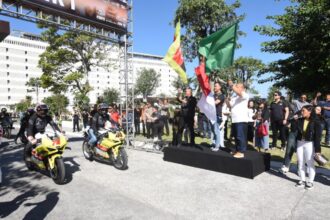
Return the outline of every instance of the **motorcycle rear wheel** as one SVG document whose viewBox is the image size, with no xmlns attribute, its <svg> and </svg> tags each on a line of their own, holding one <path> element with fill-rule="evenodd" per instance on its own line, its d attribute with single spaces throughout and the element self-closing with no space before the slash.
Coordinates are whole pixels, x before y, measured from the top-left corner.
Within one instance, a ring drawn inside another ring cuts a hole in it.
<svg viewBox="0 0 330 220">
<path fill-rule="evenodd" d="M 91 149 L 87 141 L 84 141 L 82 146 L 82 150 L 85 158 L 90 161 L 93 161 L 93 154 Z"/>
<path fill-rule="evenodd" d="M 63 158 L 56 158 L 55 161 L 55 165 L 54 167 L 50 172 L 51 177 L 56 184 L 63 184 L 65 179 L 65 167 L 64 163 Z"/>
<path fill-rule="evenodd" d="M 120 170 L 124 170 L 127 169 L 128 159 L 127 153 L 126 152 L 124 148 L 120 148 L 118 154 L 117 158 L 115 159 L 113 154 L 111 154 L 111 162 L 113 163 L 114 167 Z"/>
</svg>

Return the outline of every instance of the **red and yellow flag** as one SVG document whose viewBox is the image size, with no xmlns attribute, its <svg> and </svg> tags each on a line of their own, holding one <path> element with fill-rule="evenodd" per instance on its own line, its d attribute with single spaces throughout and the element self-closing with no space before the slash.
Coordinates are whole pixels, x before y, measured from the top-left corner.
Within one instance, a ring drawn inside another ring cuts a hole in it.
<svg viewBox="0 0 330 220">
<path fill-rule="evenodd" d="M 181 46 L 180 32 L 181 26 L 180 28 L 180 23 L 179 21 L 176 25 L 176 29 L 174 38 L 174 42 L 171 45 L 166 55 L 163 60 L 169 64 L 179 75 L 183 83 L 187 84 L 188 83 L 187 76 L 185 71 L 184 60 L 182 53 Z"/>
</svg>

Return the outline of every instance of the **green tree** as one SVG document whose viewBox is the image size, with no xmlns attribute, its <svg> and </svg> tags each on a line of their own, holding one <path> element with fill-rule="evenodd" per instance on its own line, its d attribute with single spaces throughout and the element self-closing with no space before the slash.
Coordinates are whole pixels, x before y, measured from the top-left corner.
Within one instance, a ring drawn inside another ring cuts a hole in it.
<svg viewBox="0 0 330 220">
<path fill-rule="evenodd" d="M 22 100 L 18 103 L 16 105 L 16 111 L 19 112 L 25 112 L 28 108 L 32 106 L 32 97 L 30 96 L 26 96 L 26 98 Z"/>
<path fill-rule="evenodd" d="M 34 77 L 30 78 L 28 82 L 26 84 L 30 89 L 29 88 L 28 92 L 35 92 L 36 94 L 36 102 L 39 103 L 39 89 L 41 85 L 41 81 L 40 78 L 37 78 Z"/>
<path fill-rule="evenodd" d="M 160 74 L 159 74 L 153 69 L 148 69 L 144 68 L 140 71 L 139 71 L 135 86 L 135 95 L 139 95 L 140 94 L 144 97 L 142 98 L 146 98 L 151 95 L 154 91 L 159 85 L 159 82 Z"/>
<path fill-rule="evenodd" d="M 224 27 L 233 22 L 243 20 L 245 15 L 238 16 L 234 11 L 241 6 L 240 0 L 237 0 L 231 5 L 226 4 L 225 0 L 179 0 L 179 6 L 176 11 L 174 22 L 177 23 L 180 19 L 181 25 L 186 29 L 185 33 L 182 37 L 182 45 L 185 57 L 191 61 L 198 57 L 198 49 L 200 40 Z M 238 32 L 238 35 L 242 35 L 242 32 Z"/>
<path fill-rule="evenodd" d="M 48 89 L 55 94 L 60 94 L 71 89 L 78 103 L 83 102 L 87 100 L 87 95 L 92 89 L 88 81 L 88 75 L 92 68 L 96 66 L 101 66 L 106 68 L 111 64 L 111 60 L 107 59 L 108 63 L 105 58 L 110 56 L 110 47 L 101 41 L 81 33 L 68 31 L 61 34 L 58 29 L 54 27 L 48 27 L 48 29 L 42 33 L 42 38 L 49 44 L 44 53 L 40 55 L 39 66 L 42 69 L 43 73 L 40 78 L 42 87 Z M 109 65 L 105 65 L 107 62 Z"/>
<path fill-rule="evenodd" d="M 115 103 L 118 101 L 120 95 L 118 90 L 117 90 L 113 88 L 110 88 L 106 89 L 103 93 L 102 98 L 103 96 L 103 101 L 106 103 L 110 104 Z"/>
<path fill-rule="evenodd" d="M 57 94 L 56 94 L 49 97 L 43 99 L 43 102 L 49 106 L 50 110 L 53 114 L 57 113 L 60 115 L 65 112 L 68 105 L 69 105 L 69 101 L 67 97 L 65 95 Z"/>
<path fill-rule="evenodd" d="M 292 5 L 287 7 L 283 15 L 269 16 L 267 18 L 273 20 L 277 27 L 263 26 L 256 26 L 255 29 L 262 35 L 271 36 L 274 40 L 263 43 L 262 51 L 272 53 L 279 53 L 288 54 L 287 58 L 275 61 L 266 66 L 260 73 L 260 75 L 273 73 L 264 80 L 260 80 L 261 83 L 269 81 L 274 81 L 276 86 L 289 88 L 293 93 L 300 93 L 304 92 L 311 93 L 318 91 L 324 92 L 329 90 L 330 74 L 330 37 L 329 33 L 330 27 L 330 0 L 321 0 L 317 1 L 311 0 L 291 0 Z"/>
</svg>

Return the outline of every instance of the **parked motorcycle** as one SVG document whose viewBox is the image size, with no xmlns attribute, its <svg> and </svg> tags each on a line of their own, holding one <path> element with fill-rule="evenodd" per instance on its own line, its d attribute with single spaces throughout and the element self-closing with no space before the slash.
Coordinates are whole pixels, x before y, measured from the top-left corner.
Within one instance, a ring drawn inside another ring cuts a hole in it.
<svg viewBox="0 0 330 220">
<path fill-rule="evenodd" d="M 65 169 L 64 162 L 62 156 L 67 145 L 67 138 L 60 132 L 56 131 L 54 135 L 48 134 L 42 134 L 38 133 L 34 136 L 37 140 L 37 147 L 31 150 L 30 156 L 26 149 L 24 151 L 24 160 L 28 169 L 31 170 L 36 169 L 49 171 L 51 177 L 55 183 L 60 184 L 64 184 L 65 174 Z"/>
<path fill-rule="evenodd" d="M 121 130 L 117 128 L 113 128 L 105 129 L 99 132 L 97 136 L 97 142 L 96 146 L 91 146 L 88 144 L 89 136 L 88 131 L 88 127 L 84 132 L 84 136 L 85 138 L 82 147 L 83 153 L 86 159 L 91 160 L 96 159 L 105 162 L 109 162 L 114 165 L 115 168 L 122 170 L 127 169 L 128 157 L 124 147 L 123 146 L 125 138 L 125 134 Z"/>
</svg>

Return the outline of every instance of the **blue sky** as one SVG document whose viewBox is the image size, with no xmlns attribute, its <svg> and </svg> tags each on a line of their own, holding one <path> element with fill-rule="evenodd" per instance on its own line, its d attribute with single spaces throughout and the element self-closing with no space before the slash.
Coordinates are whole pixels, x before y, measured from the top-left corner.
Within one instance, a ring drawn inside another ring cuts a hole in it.
<svg viewBox="0 0 330 220">
<path fill-rule="evenodd" d="M 174 17 L 176 9 L 178 5 L 177 0 L 135 0 L 134 3 L 134 51 L 139 52 L 164 56 L 173 39 L 174 29 L 170 24 Z M 245 13 L 246 17 L 244 21 L 240 23 L 240 29 L 246 33 L 247 37 L 241 37 L 239 40 L 243 47 L 235 51 L 235 57 L 244 56 L 250 56 L 261 60 L 265 63 L 285 57 L 283 54 L 276 54 L 262 53 L 260 44 L 270 39 L 269 37 L 262 36 L 252 30 L 255 25 L 273 25 L 271 21 L 266 19 L 266 15 L 278 15 L 284 13 L 284 8 L 290 4 L 289 0 L 241 0 L 242 5 L 240 9 L 237 10 L 237 14 L 241 14 Z M 24 22 L 18 20 L 0 16 L 0 19 L 11 21 L 11 29 L 28 31 L 34 33 L 40 32 L 33 23 Z M 264 98 L 267 94 L 267 91 L 271 84 L 255 84 L 255 87 Z M 198 64 L 194 63 L 186 63 L 188 76 L 193 74 L 193 68 Z M 227 0 L 229 3 L 235 0 Z"/>
</svg>

